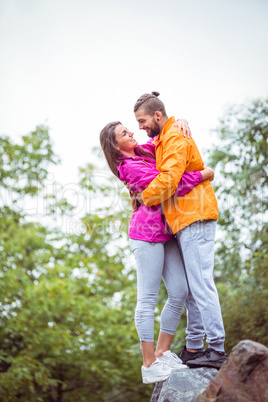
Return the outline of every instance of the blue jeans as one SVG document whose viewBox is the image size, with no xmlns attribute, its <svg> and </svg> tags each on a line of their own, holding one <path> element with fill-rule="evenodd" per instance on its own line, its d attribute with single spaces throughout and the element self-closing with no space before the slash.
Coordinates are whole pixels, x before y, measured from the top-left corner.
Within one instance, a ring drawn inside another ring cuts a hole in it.
<svg viewBox="0 0 268 402">
<path fill-rule="evenodd" d="M 187 312 L 188 316 L 187 329 L 187 348 L 199 348 L 203 347 L 203 336 L 205 331 L 208 345 L 218 351 L 224 351 L 224 347 L 225 333 L 217 290 L 213 279 L 214 257 L 214 245 L 216 229 L 216 220 L 206 220 L 195 222 L 175 234 L 182 254 L 189 288 L 189 295 L 186 301 Z"/>
<path fill-rule="evenodd" d="M 161 313 L 161 318 L 160 331 L 172 335 L 174 335 L 176 329 L 181 315 L 188 292 L 188 287 L 184 268 L 179 250 L 175 238 L 166 242 L 151 243 L 139 240 L 129 239 L 129 243 L 136 259 L 137 275 L 137 303 L 135 313 L 135 322 L 140 341 L 154 342 L 154 312 L 158 297 L 161 279 L 162 278 L 165 284 L 168 295 L 168 299 Z"/>
</svg>

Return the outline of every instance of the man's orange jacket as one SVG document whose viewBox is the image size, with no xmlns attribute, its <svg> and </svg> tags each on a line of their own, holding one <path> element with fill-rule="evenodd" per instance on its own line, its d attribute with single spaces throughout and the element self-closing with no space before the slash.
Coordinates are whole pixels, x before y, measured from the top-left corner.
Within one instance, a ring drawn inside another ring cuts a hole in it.
<svg viewBox="0 0 268 402">
<path fill-rule="evenodd" d="M 167 221 L 174 234 L 185 227 L 198 220 L 209 219 L 218 220 L 218 207 L 216 198 L 211 184 L 209 180 L 204 181 L 199 184 L 191 191 L 183 197 L 177 197 L 173 195 L 184 172 L 189 171 L 204 170 L 204 165 L 200 153 L 193 139 L 185 138 L 182 133 L 178 134 L 177 127 L 171 128 L 176 119 L 172 117 L 167 120 L 160 135 L 155 138 L 156 168 L 160 172 L 158 175 L 142 193 L 143 202 L 147 206 L 157 205 L 161 203 L 164 214 Z"/>
</svg>

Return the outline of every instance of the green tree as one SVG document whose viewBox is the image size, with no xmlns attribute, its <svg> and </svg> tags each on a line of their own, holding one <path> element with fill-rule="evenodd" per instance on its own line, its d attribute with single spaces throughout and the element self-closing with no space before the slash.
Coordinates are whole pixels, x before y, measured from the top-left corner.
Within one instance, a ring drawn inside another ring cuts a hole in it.
<svg viewBox="0 0 268 402">
<path fill-rule="evenodd" d="M 67 219 L 76 207 L 64 199 L 60 200 L 53 194 L 46 195 L 47 206 L 44 213 L 49 221 L 47 227 L 25 212 L 34 200 L 42 198 L 42 190 L 46 185 L 50 164 L 58 162 L 58 158 L 54 155 L 47 127 L 40 126 L 33 132 L 23 137 L 21 145 L 15 144 L 7 137 L 0 138 L 0 193 L 1 197 L 0 218 L 0 248 L 1 252 L 0 269 L 1 282 L 0 301 L 0 399 L 15 401 L 126 401 L 148 400 L 153 388 L 141 385 L 140 372 L 141 360 L 137 336 L 133 321 L 133 314 L 135 302 L 135 281 L 126 240 L 126 231 L 129 207 L 124 199 L 121 208 L 106 202 L 107 195 L 119 198 L 118 190 L 111 179 L 108 184 L 100 178 L 99 170 L 90 165 L 80 170 L 80 188 L 86 199 L 103 200 L 93 211 L 88 211 L 76 219 L 81 229 L 66 233 L 50 224 L 60 216 Z"/>
<path fill-rule="evenodd" d="M 228 350 L 243 338 L 248 338 L 268 345 L 268 276 L 267 272 L 268 262 L 268 240 L 267 207 L 268 201 L 267 180 L 268 153 L 267 149 L 268 127 L 268 99 L 258 99 L 247 104 L 231 106 L 226 111 L 216 131 L 219 136 L 219 143 L 213 147 L 209 154 L 209 165 L 216 167 L 216 192 L 219 203 L 219 219 L 218 224 L 219 234 L 215 268 L 226 330 L 226 345 Z"/>
<path fill-rule="evenodd" d="M 46 188 L 50 165 L 60 162 L 53 150 L 47 127 L 41 126 L 22 139 L 22 144 L 15 144 L 6 136 L 0 138 L 0 277 L 0 399 L 15 401 L 148 401 L 154 387 L 141 384 L 140 372 L 141 356 L 133 318 L 136 299 L 135 276 L 127 243 L 127 227 L 131 211 L 129 206 L 128 195 L 118 181 L 105 171 L 90 164 L 80 170 L 79 190 L 91 204 L 90 209 L 76 216 L 76 206 L 65 199 L 41 190 Z M 249 338 L 267 344 L 268 322 L 267 301 L 267 224 L 264 219 L 267 205 L 267 100 L 258 100 L 248 105 L 231 107 L 225 114 L 218 128 L 219 144 L 210 151 L 210 163 L 216 167 L 217 183 L 216 188 L 220 209 L 218 248 L 215 268 L 227 335 L 227 351 L 242 338 Z M 179 347 L 184 343 L 186 322 L 184 314 L 172 346 Z M 44 216 L 46 224 L 30 213 L 37 200 L 45 202 Z M 55 224 L 59 218 L 73 221 L 75 215 L 73 230 L 64 231 Z M 162 287 L 158 305 L 160 311 L 166 295 Z M 155 336 L 160 328 L 156 325 Z"/>
</svg>

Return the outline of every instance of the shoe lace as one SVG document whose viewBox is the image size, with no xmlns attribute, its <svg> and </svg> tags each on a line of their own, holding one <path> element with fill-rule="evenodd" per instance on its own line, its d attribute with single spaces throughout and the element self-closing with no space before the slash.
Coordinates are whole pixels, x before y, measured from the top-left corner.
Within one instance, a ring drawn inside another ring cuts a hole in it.
<svg viewBox="0 0 268 402">
<path fill-rule="evenodd" d="M 165 370 L 170 369 L 170 367 L 167 363 L 163 363 L 163 366 Z"/>
<path fill-rule="evenodd" d="M 209 348 L 205 351 L 208 352 L 208 356 L 210 356 L 210 353 L 213 351 L 222 357 L 227 357 L 226 353 L 224 352 L 225 353 L 218 352 L 211 348 Z"/>
<path fill-rule="evenodd" d="M 161 365 L 162 365 L 162 366 L 165 370 L 170 368 L 169 364 L 165 362 L 159 360 L 155 360 L 157 361 L 152 364 L 155 364 L 157 362 Z"/>
<path fill-rule="evenodd" d="M 208 348 L 204 353 L 204 355 L 208 357 L 209 358 L 211 354 L 212 349 Z"/>
</svg>

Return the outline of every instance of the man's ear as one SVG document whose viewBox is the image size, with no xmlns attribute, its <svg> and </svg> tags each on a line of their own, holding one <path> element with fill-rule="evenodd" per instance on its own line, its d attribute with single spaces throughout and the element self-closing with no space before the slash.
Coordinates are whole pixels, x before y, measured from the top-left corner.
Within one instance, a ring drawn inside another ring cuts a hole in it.
<svg viewBox="0 0 268 402">
<path fill-rule="evenodd" d="M 158 111 L 157 110 L 154 114 L 154 117 L 156 121 L 160 121 L 162 118 L 163 117 L 162 112 Z"/>
</svg>

